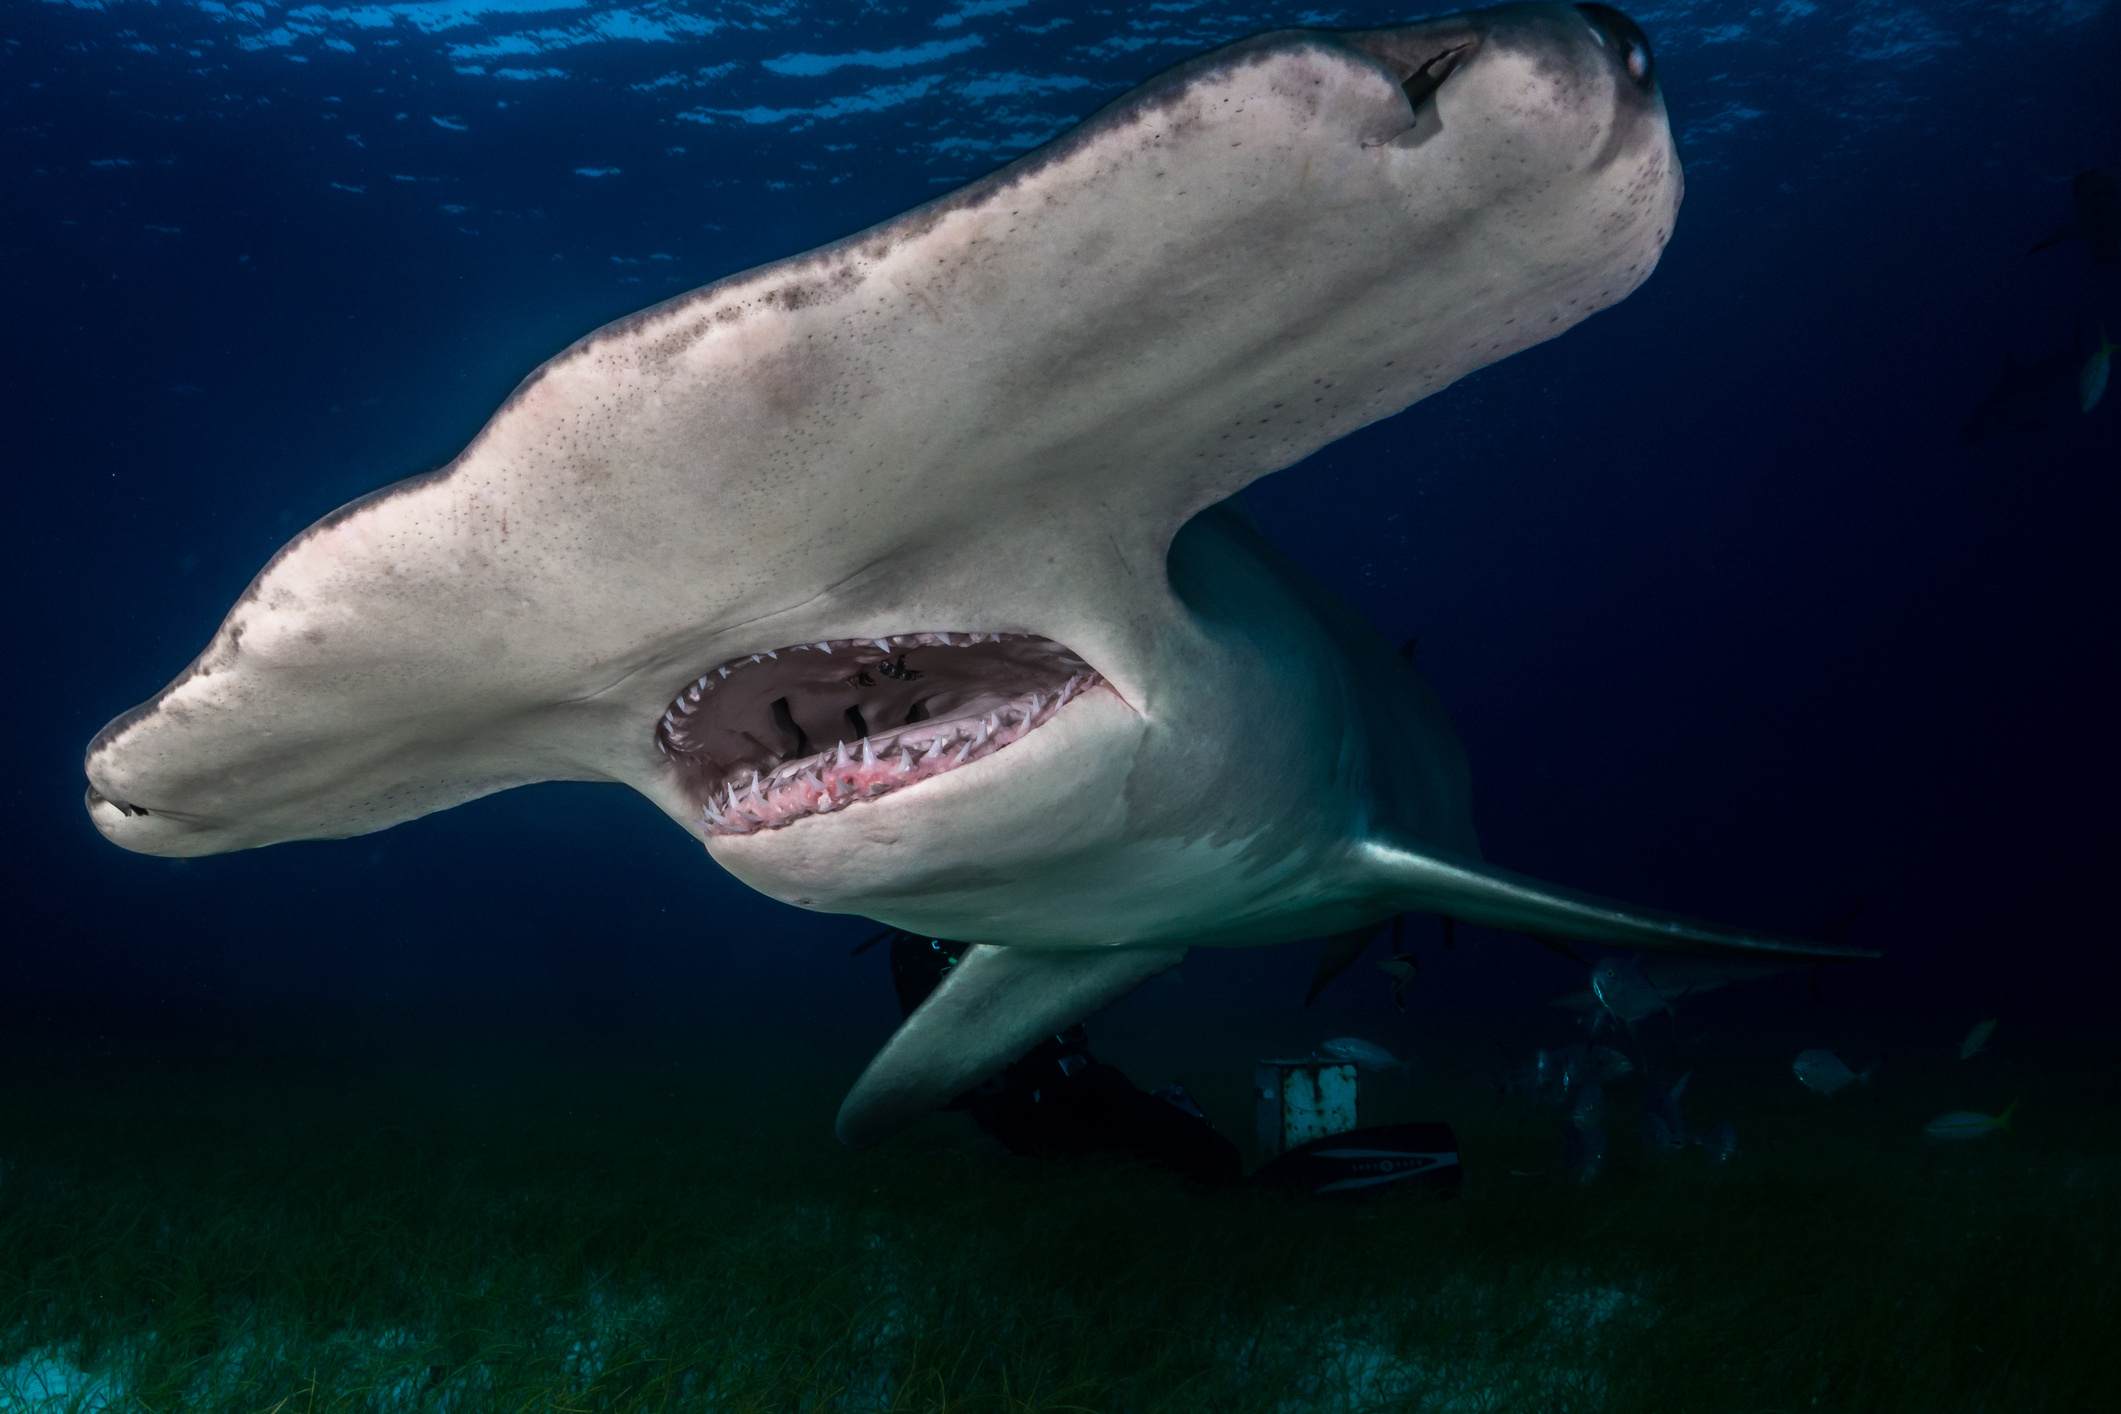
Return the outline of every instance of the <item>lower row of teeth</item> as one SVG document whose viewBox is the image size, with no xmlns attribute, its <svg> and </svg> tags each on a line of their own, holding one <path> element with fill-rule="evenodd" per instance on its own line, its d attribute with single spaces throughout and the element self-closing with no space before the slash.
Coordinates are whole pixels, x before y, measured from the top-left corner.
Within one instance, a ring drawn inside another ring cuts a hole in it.
<svg viewBox="0 0 2121 1414">
<path fill-rule="evenodd" d="M 838 810 L 856 801 L 876 798 L 1007 746 L 1100 680 L 1092 673 L 1073 675 L 1052 698 L 1039 693 L 1004 706 L 979 719 L 935 723 L 935 730 L 912 742 L 907 732 L 887 739 L 880 749 L 875 739 L 863 738 L 857 751 L 840 741 L 835 751 L 733 780 L 702 811 L 702 825 L 717 833 L 746 833 L 783 826 L 799 818 Z"/>
</svg>

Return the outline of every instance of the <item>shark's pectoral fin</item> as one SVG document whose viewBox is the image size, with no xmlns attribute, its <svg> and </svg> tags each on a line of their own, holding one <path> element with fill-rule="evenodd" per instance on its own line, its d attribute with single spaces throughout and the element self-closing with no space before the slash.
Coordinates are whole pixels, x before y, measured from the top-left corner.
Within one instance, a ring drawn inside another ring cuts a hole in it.
<svg viewBox="0 0 2121 1414">
<path fill-rule="evenodd" d="M 842 1104 L 835 1132 L 844 1143 L 860 1149 L 883 1141 L 960 1093 L 998 1073 L 1044 1038 L 1074 1025 L 1180 961 L 1184 949 L 1055 951 L 974 945 L 871 1061 Z"/>
<path fill-rule="evenodd" d="M 1717 955 L 1777 955 L 1819 959 L 1876 957 L 1872 951 L 1734 929 L 1642 908 L 1555 886 L 1476 861 L 1402 844 L 1386 836 L 1373 836 L 1360 846 L 1372 880 L 1390 891 L 1393 905 L 1406 911 L 1435 912 L 1492 928 L 1529 934 L 1543 941 L 1558 938 L 1642 951 Z"/>
</svg>

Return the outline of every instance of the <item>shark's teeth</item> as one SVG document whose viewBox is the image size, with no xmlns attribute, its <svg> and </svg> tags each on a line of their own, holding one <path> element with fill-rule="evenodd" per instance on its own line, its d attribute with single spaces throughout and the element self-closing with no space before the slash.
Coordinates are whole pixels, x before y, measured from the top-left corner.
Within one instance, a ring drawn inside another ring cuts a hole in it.
<svg viewBox="0 0 2121 1414">
<path fill-rule="evenodd" d="M 808 816 L 838 812 L 857 802 L 872 801 L 992 755 L 1048 721 L 1074 699 L 1102 684 L 1102 678 L 1085 667 L 1076 670 L 1056 692 L 1050 686 L 990 709 L 983 716 L 920 722 L 861 738 L 858 752 L 843 740 L 818 754 L 769 767 L 740 769 L 713 788 L 699 816 L 700 830 L 709 837 L 745 836 L 784 827 Z M 664 718 L 666 724 L 683 721 L 688 704 L 682 698 Z M 914 641 L 910 646 L 937 646 L 946 635 L 906 635 L 902 641 L 933 639 L 932 645 Z M 960 642 L 985 639 L 989 635 L 953 635 Z M 682 755 L 670 758 L 682 767 Z"/>
</svg>

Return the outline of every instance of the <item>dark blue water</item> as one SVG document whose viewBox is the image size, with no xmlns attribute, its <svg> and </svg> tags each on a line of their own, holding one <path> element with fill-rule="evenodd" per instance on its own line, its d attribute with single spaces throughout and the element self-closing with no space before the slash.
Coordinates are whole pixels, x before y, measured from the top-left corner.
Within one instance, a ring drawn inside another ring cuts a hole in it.
<svg viewBox="0 0 2121 1414">
<path fill-rule="evenodd" d="M 549 786 L 513 792 L 367 838 L 178 863 L 126 855 L 97 836 L 81 810 L 80 752 L 97 727 L 178 672 L 276 546 L 355 494 L 450 459 L 520 376 L 582 332 L 652 301 L 884 219 L 1043 142 L 1127 87 L 1200 49 L 1265 27 L 1399 22 L 1403 9 L 985 0 L 964 4 L 637 4 L 457 0 L 357 7 L 24 2 L 0 19 L 4 263 L 10 782 L 0 1006 L 90 1017 L 206 1018 L 237 1009 L 702 1017 L 780 1009 L 797 1029 L 850 1013 L 882 1033 L 895 1018 L 880 962 L 844 956 L 871 925 L 784 909 L 728 879 L 648 804 L 615 787 Z M 2047 357 L 2121 325 L 2121 272 L 2094 267 L 2082 243 L 2027 255 L 2070 211 L 2068 180 L 2083 165 L 2121 166 L 2121 11 L 2102 3 L 1807 3 L 1644 6 L 1688 176 L 1688 198 L 1661 270 L 1624 305 L 1256 486 L 1250 496 L 1281 545 L 1396 640 L 1412 636 L 1471 748 L 1477 821 L 1491 860 L 1573 886 L 1731 922 L 1808 934 L 1867 899 L 1854 942 L 1888 955 L 1829 980 L 1833 1037 L 1919 1020 L 1955 1037 L 1977 1015 L 2082 1027 L 2108 1015 L 2115 991 L 2116 591 L 2121 394 L 1965 445 L 1957 435 L 2010 357 Z M 1573 969 L 1522 942 L 1498 938 L 1426 961 L 1413 1015 L 1536 1009 Z M 1300 947 L 1191 960 L 1187 995 L 1295 1007 L 1314 952 Z M 1789 989 L 1747 1002 L 1817 1030 L 1809 999 Z M 1341 1004 L 1386 1014 L 1374 976 Z"/>
</svg>

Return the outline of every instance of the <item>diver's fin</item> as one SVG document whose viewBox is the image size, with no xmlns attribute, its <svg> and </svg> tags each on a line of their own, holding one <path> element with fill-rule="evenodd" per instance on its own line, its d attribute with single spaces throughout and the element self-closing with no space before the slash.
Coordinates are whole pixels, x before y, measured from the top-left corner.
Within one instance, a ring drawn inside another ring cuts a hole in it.
<svg viewBox="0 0 2121 1414">
<path fill-rule="evenodd" d="M 1330 936 L 1312 977 L 1303 1005 L 1308 1007 L 1326 985 L 1353 964 L 1370 943 L 1384 930 L 1385 924 L 1377 923 Z"/>
<path fill-rule="evenodd" d="M 1854 958 L 1878 956 L 1871 951 L 1728 928 L 1600 898 L 1504 871 L 1477 861 L 1417 849 L 1394 842 L 1387 836 L 1374 836 L 1359 845 L 1373 887 L 1386 888 L 1391 905 L 1410 911 L 1442 913 L 1476 925 L 1531 935 L 1543 942 L 1557 938 L 1646 951 L 1716 955 L 1776 955 L 1805 958 Z"/>
<path fill-rule="evenodd" d="M 1063 951 L 1008 948 L 983 944 L 972 946 L 870 1062 L 843 1102 L 835 1129 L 840 1140 L 860 1149 L 882 1142 L 960 1093 L 1000 1072 L 1041 1040 L 1079 1022 L 1180 961 L 1184 949 Z"/>
<path fill-rule="evenodd" d="M 2028 253 L 2036 253 L 2047 248 L 2088 235 L 2083 222 L 2079 221 L 2072 221 L 2049 235 L 2033 246 Z"/>
</svg>

